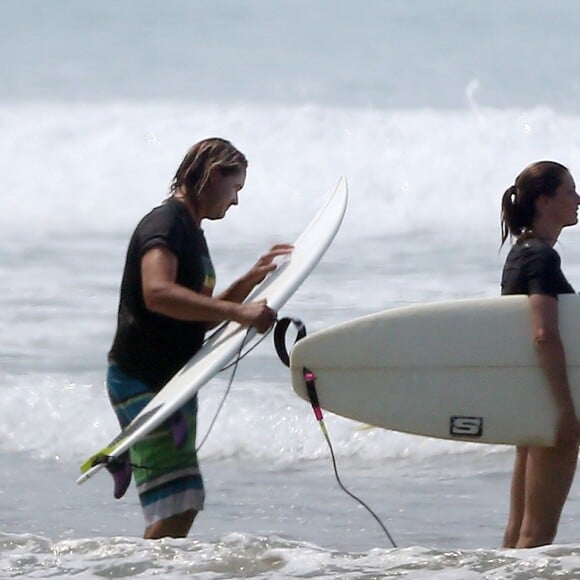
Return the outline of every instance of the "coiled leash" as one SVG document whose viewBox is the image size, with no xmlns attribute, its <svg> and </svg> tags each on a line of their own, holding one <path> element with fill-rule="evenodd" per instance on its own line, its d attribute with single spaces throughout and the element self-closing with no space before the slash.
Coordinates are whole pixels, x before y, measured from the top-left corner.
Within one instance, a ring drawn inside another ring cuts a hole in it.
<svg viewBox="0 0 580 580">
<path fill-rule="evenodd" d="M 362 500 L 347 489 L 340 478 L 338 471 L 333 447 L 325 424 L 316 389 L 316 377 L 312 371 L 304 367 L 302 371 L 308 397 L 314 412 L 317 421 L 321 429 L 329 448 L 334 471 L 335 477 L 341 489 L 349 496 L 366 509 L 377 522 L 395 549 L 397 546 L 394 540 L 386 527 L 381 520 L 371 508 Z M 279 320 L 276 325 L 274 332 L 274 344 L 276 352 L 284 365 L 290 368 L 290 357 L 286 345 L 286 334 L 290 325 L 293 324 L 297 331 L 297 335 L 295 339 L 294 344 L 306 336 L 306 328 L 303 322 L 298 319 L 286 317 Z"/>
<path fill-rule="evenodd" d="M 294 344 L 306 336 L 306 328 L 303 322 L 296 318 L 285 317 L 278 320 L 274 330 L 274 344 L 276 352 L 284 365 L 289 368 L 290 366 L 290 359 L 286 344 L 286 336 L 288 329 L 291 324 L 295 327 L 297 334 Z"/>
</svg>

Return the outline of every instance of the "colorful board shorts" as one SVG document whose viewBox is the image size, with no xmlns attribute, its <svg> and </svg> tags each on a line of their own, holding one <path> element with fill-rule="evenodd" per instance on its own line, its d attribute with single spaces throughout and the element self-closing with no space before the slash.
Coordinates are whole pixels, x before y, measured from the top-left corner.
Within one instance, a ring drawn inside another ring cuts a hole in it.
<svg viewBox="0 0 580 580">
<path fill-rule="evenodd" d="M 180 448 L 176 448 L 171 430 L 168 424 L 163 424 L 130 449 L 130 458 L 139 497 L 147 526 L 169 517 L 192 509 L 198 511 L 202 510 L 205 496 L 203 480 L 199 469 L 195 446 L 196 433 L 197 397 L 180 409 L 187 424 L 187 434 L 185 442 Z M 148 404 L 155 394 L 147 385 L 121 371 L 116 365 L 111 364 L 107 374 L 107 391 L 115 413 L 122 428 L 129 424 L 140 411 Z"/>
</svg>

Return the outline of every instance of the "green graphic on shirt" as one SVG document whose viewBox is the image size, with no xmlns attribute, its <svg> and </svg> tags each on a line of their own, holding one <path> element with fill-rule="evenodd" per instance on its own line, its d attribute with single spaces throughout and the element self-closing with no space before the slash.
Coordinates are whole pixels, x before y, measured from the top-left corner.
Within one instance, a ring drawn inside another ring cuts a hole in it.
<svg viewBox="0 0 580 580">
<path fill-rule="evenodd" d="M 207 256 L 203 256 L 202 258 L 205 274 L 204 281 L 202 286 L 201 293 L 208 296 L 211 296 L 215 287 L 216 283 L 216 277 L 214 268 L 211 259 Z"/>
</svg>

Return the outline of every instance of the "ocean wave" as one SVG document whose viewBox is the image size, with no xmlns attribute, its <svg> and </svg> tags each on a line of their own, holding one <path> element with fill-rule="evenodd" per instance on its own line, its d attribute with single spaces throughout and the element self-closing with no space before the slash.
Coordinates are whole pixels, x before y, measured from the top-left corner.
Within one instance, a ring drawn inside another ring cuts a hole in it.
<svg viewBox="0 0 580 580">
<path fill-rule="evenodd" d="M 165 197 L 171 177 L 187 148 L 198 139 L 213 135 L 226 136 L 248 154 L 250 165 L 247 183 L 240 197 L 240 207 L 232 209 L 223 224 L 207 224 L 210 233 L 218 226 L 221 237 L 268 243 L 280 235 L 290 239 L 297 235 L 342 174 L 350 181 L 351 201 L 340 237 L 350 241 L 377 236 L 427 232 L 445 235 L 496 236 L 500 196 L 523 166 L 537 158 L 554 158 L 574 168 L 580 158 L 580 117 L 560 114 L 548 108 L 498 110 L 472 104 L 463 111 L 330 108 L 321 106 L 226 105 L 151 103 L 83 104 L 38 104 L 5 105 L 0 113 L 0 125 L 4 138 L 0 143 L 0 187 L 3 193 L 0 209 L 0 229 L 3 237 L 18 237 L 25 222 L 27 236 L 72 239 L 80 235 L 96 233 L 126 238 L 142 214 Z"/>
</svg>

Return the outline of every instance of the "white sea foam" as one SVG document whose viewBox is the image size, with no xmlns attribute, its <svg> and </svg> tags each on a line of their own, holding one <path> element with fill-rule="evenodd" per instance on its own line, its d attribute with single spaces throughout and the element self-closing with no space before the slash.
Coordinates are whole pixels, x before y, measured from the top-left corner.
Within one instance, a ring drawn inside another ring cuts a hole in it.
<svg viewBox="0 0 580 580">
<path fill-rule="evenodd" d="M 77 578 L 116 578 L 161 576 L 175 578 L 188 578 L 193 575 L 202 580 L 218 580 L 265 577 L 275 580 L 306 577 L 319 580 L 374 578 L 420 580 L 489 580 L 555 578 L 574 579 L 580 570 L 580 555 L 577 547 L 561 545 L 529 551 L 471 550 L 441 551 L 418 547 L 388 550 L 376 548 L 363 552 L 347 553 L 322 548 L 312 543 L 289 541 L 277 536 L 264 537 L 245 534 L 230 534 L 213 542 L 168 540 L 152 543 L 136 539 L 114 538 L 97 538 L 89 540 L 65 540 L 55 543 L 41 536 L 1 534 L 0 539 L 0 569 L 4 578 L 20 577 L 24 573 L 28 577 L 69 576 Z"/>
</svg>

